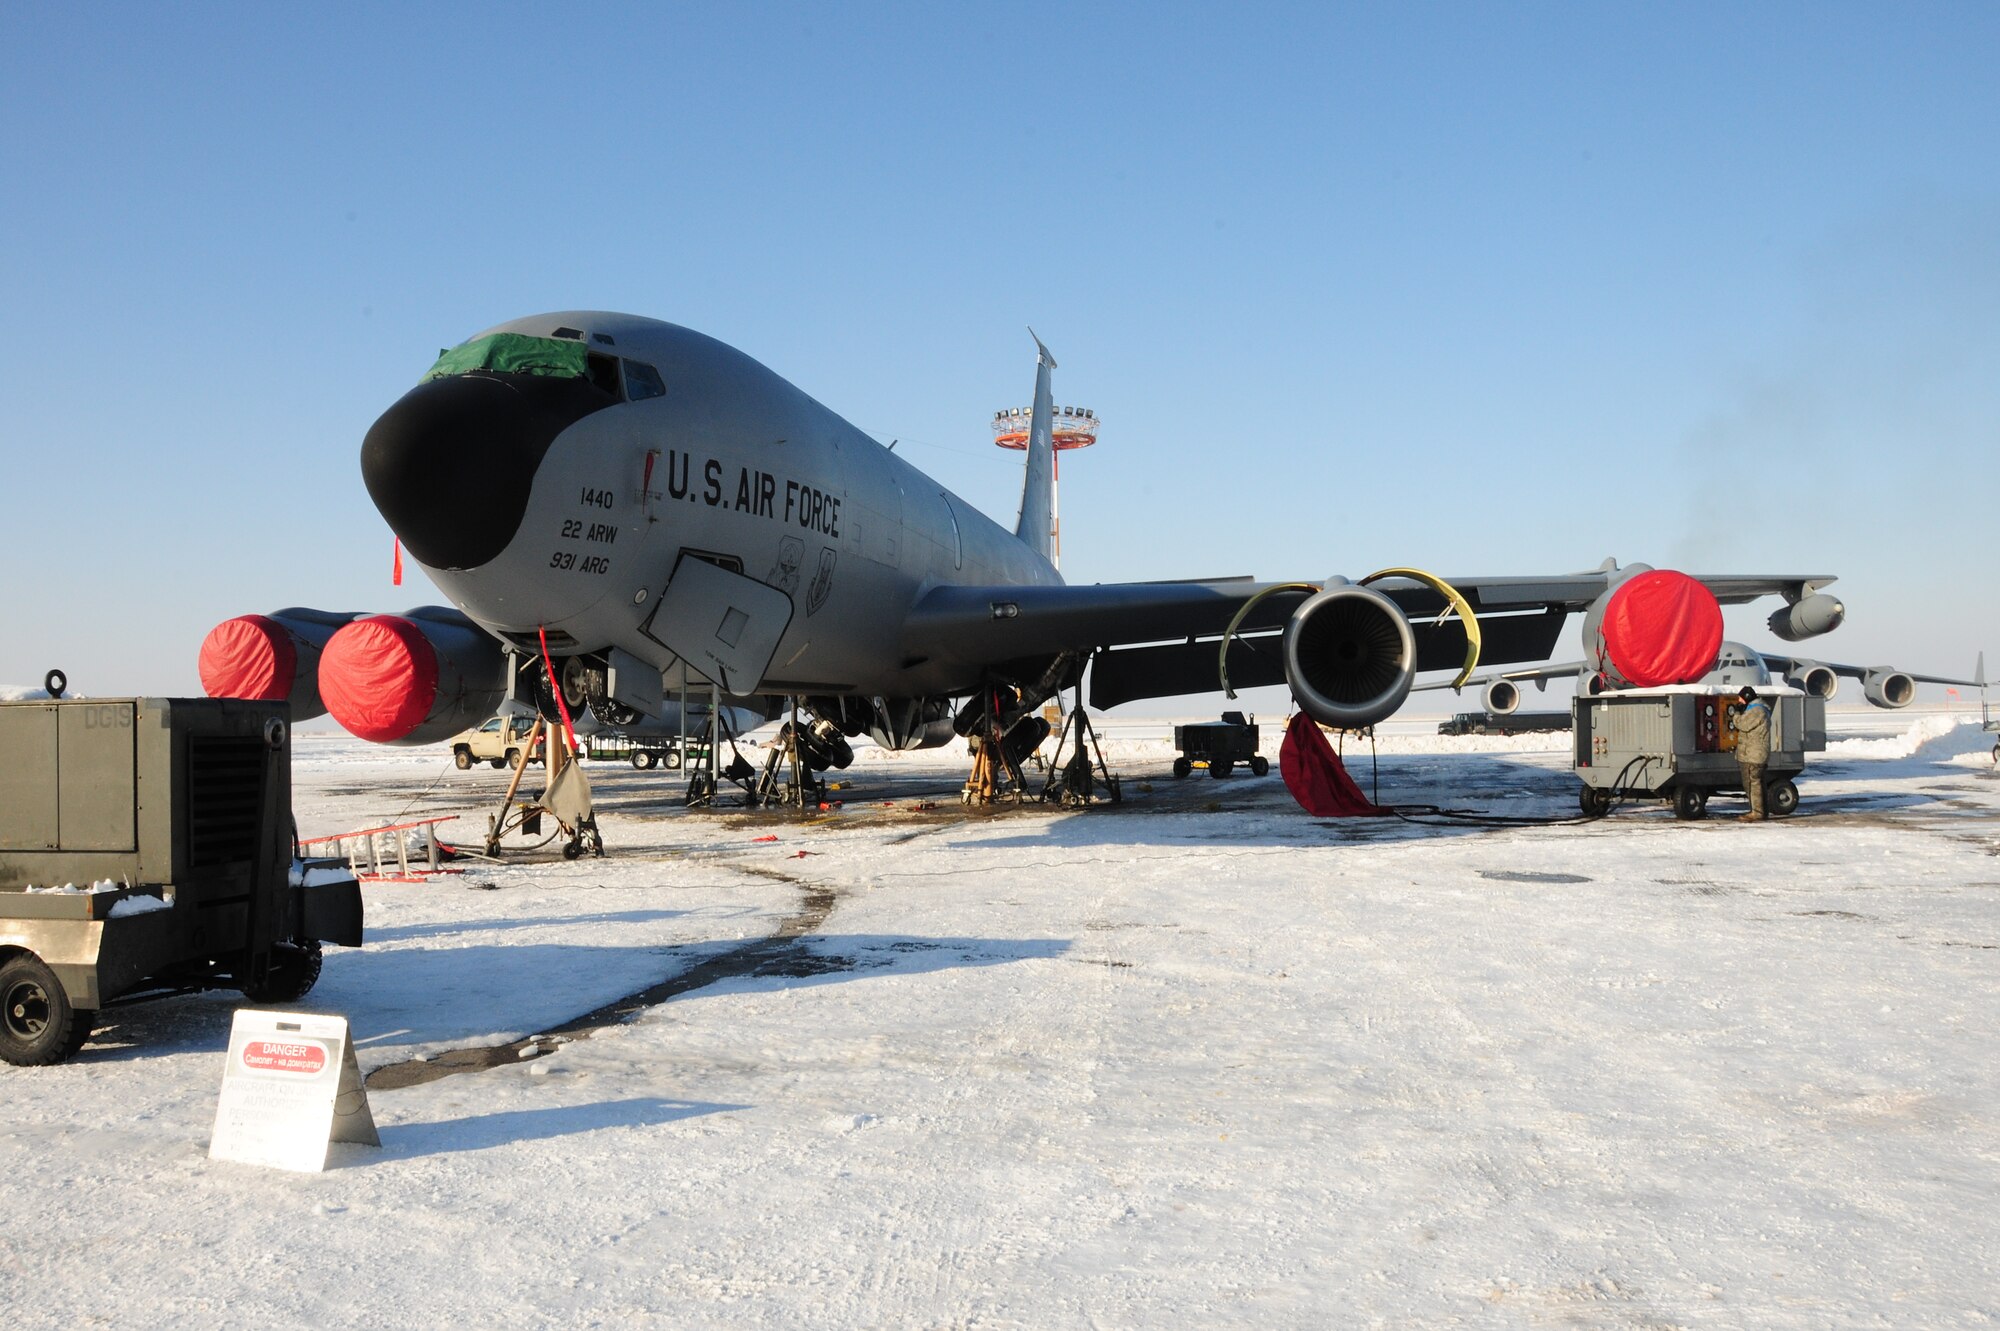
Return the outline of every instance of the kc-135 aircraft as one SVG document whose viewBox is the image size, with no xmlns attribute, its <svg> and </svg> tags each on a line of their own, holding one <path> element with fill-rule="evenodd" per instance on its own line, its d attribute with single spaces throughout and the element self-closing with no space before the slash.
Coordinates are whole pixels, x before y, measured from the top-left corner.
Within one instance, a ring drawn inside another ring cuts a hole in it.
<svg viewBox="0 0 2000 1331">
<path fill-rule="evenodd" d="M 1845 615 L 1824 574 L 1691 576 L 1637 565 L 1554 575 L 1435 578 L 1411 569 L 1369 579 L 1274 583 L 1238 579 L 1066 585 L 1051 560 L 1054 359 L 1040 342 L 1019 520 L 1010 532 L 747 354 L 685 327 L 614 312 L 560 312 L 505 322 L 450 350 L 366 432 L 360 460 L 367 491 L 406 550 L 455 604 L 384 616 L 291 609 L 224 622 L 203 645 L 202 678 L 211 695 L 290 699 L 296 719 L 329 712 L 356 736 L 391 744 L 431 743 L 490 716 L 507 698 L 617 719 L 660 714 L 684 684 L 779 713 L 778 700 L 795 697 L 820 740 L 866 735 L 892 750 L 934 746 L 962 733 L 997 739 L 1089 672 L 1091 706 L 1214 690 L 1286 683 L 1302 711 L 1330 727 L 1364 727 L 1395 713 L 1422 672 L 1465 667 L 1470 620 L 1486 665 L 1547 660 L 1569 615 L 1583 612 L 1589 669 L 1612 687 L 1674 682 L 1713 663 L 1715 604 L 1782 597 L 1769 626 L 1788 642 L 1831 631 Z"/>
</svg>

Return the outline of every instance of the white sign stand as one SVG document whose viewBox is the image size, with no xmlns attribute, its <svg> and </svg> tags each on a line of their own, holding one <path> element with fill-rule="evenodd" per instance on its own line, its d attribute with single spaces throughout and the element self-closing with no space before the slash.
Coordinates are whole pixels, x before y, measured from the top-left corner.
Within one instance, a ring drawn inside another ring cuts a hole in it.
<svg viewBox="0 0 2000 1331">
<path fill-rule="evenodd" d="M 332 1140 L 381 1145 L 353 1050 L 345 1017 L 239 1009 L 235 1014 L 210 1150 L 210 1158 L 305 1172 L 323 1171 Z"/>
</svg>

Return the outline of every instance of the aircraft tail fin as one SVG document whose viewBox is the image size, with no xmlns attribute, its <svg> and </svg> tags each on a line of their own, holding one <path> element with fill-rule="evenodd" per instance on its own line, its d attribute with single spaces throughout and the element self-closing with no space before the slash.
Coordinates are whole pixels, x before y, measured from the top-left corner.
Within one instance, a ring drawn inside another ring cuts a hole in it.
<svg viewBox="0 0 2000 1331">
<path fill-rule="evenodd" d="M 1050 373 L 1056 366 L 1055 359 L 1030 328 L 1038 350 L 1037 372 L 1027 451 L 1023 494 L 1015 535 L 1039 556 L 1053 560 L 1054 489 L 1053 405 Z"/>
<path fill-rule="evenodd" d="M 1973 684 L 1982 690 L 1986 689 L 1987 683 L 1984 666 L 1984 654 L 1982 650 L 1977 657 Z"/>
</svg>

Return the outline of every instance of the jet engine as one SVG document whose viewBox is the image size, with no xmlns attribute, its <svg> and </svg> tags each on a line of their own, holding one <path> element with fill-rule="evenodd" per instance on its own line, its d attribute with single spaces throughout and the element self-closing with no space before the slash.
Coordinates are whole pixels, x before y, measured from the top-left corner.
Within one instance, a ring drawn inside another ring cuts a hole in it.
<svg viewBox="0 0 2000 1331">
<path fill-rule="evenodd" d="M 1787 671 L 1784 677 L 1786 683 L 1822 700 L 1831 700 L 1838 691 L 1839 677 L 1830 667 L 1813 661 L 1800 660 L 1794 662 L 1791 670 Z"/>
<path fill-rule="evenodd" d="M 1582 630 L 1588 668 L 1616 689 L 1690 683 L 1703 677 L 1713 665 L 1722 642 L 1723 620 L 1719 603 L 1707 586 L 1681 572 L 1629 565 L 1627 575 L 1596 600 L 1585 614 Z"/>
<path fill-rule="evenodd" d="M 1772 613 L 1768 621 L 1770 631 L 1785 642 L 1797 642 L 1830 632 L 1844 622 L 1845 606 L 1837 598 L 1820 592 L 1804 597 L 1790 605 Z"/>
<path fill-rule="evenodd" d="M 1488 713 L 1494 715 L 1512 714 L 1519 706 L 1521 699 L 1519 687 L 1510 680 L 1498 679 L 1489 683 L 1483 693 L 1483 706 Z"/>
<path fill-rule="evenodd" d="M 211 697 L 289 702 L 294 723 L 312 719 L 326 713 L 317 682 L 321 652 L 337 629 L 360 616 L 353 612 L 328 612 L 294 606 L 265 615 L 251 614 L 227 620 L 213 628 L 203 641 L 199 656 L 199 672 L 205 692 Z"/>
<path fill-rule="evenodd" d="M 1416 644 L 1407 618 L 1386 595 L 1367 587 L 1336 581 L 1303 602 L 1287 622 L 1282 637 L 1282 657 L 1288 684 L 1301 709 L 1319 723 L 1338 728 L 1364 728 L 1393 714 L 1407 697 L 1416 674 Z"/>
<path fill-rule="evenodd" d="M 507 676 L 501 645 L 460 612 L 444 607 L 420 607 L 399 615 L 377 615 L 355 620 L 333 634 L 320 657 L 319 687 L 327 709 L 351 734 L 378 743 L 412 745 L 439 741 L 492 715 L 503 697 Z"/>
<path fill-rule="evenodd" d="M 1910 674 L 1888 667 L 1879 667 L 1868 670 L 1863 677 L 1864 696 L 1873 706 L 1889 709 L 1905 708 L 1913 701 L 1915 694 L 1915 681 Z"/>
</svg>

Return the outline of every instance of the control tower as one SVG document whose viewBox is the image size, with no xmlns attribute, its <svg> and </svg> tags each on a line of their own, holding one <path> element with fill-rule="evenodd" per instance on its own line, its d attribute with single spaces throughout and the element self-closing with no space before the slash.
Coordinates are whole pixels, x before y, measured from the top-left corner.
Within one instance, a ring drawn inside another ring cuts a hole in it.
<svg viewBox="0 0 2000 1331">
<path fill-rule="evenodd" d="M 1052 425 L 1053 446 L 1055 451 L 1051 498 L 1051 562 L 1060 567 L 1060 534 L 1059 501 L 1060 459 L 1063 452 L 1087 447 L 1095 442 L 1099 421 L 1093 411 L 1084 408 L 1060 407 L 1055 409 Z M 1026 451 L 1033 409 L 1026 407 L 1001 409 L 993 415 L 992 424 L 995 445 L 1003 448 Z"/>
</svg>

